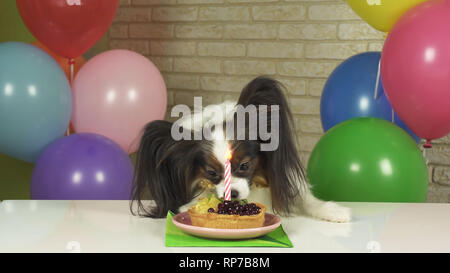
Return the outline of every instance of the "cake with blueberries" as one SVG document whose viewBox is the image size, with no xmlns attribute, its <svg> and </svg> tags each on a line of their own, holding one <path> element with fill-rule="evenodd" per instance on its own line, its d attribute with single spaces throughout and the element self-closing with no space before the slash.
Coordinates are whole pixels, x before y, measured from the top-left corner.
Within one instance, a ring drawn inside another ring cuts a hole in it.
<svg viewBox="0 0 450 273">
<path fill-rule="evenodd" d="M 223 199 L 224 198 L 219 199 L 212 195 L 208 198 L 203 198 L 199 200 L 199 202 L 188 210 L 191 219 L 192 225 L 196 226 L 212 228 L 233 229 L 258 228 L 264 225 L 266 207 L 262 204 L 258 203 L 250 203 L 246 200 L 232 200 L 228 201 Z"/>
</svg>

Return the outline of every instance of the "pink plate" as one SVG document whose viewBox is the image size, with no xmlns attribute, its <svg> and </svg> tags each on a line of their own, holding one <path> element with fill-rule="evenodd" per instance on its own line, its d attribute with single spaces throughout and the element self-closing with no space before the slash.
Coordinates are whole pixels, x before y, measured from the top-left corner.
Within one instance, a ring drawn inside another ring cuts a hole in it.
<svg viewBox="0 0 450 273">
<path fill-rule="evenodd" d="M 185 232 L 194 235 L 201 237 L 211 238 L 218 239 L 246 239 L 258 237 L 266 234 L 276 229 L 281 223 L 281 219 L 277 216 L 269 213 L 265 213 L 265 221 L 263 226 L 259 228 L 239 229 L 220 229 L 200 227 L 192 225 L 190 217 L 187 212 L 183 212 L 176 215 L 172 218 L 172 222 L 179 228 Z"/>
</svg>

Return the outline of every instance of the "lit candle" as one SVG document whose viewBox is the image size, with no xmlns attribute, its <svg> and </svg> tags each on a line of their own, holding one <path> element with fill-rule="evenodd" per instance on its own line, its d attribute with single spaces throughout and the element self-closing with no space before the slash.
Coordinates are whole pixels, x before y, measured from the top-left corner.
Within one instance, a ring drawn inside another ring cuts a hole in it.
<svg viewBox="0 0 450 273">
<path fill-rule="evenodd" d="M 225 191 L 224 196 L 225 194 L 225 200 L 231 201 L 231 161 L 230 163 L 231 156 L 231 152 L 229 148 L 227 150 L 227 160 L 225 164 L 225 177 L 224 175 L 225 183 Z"/>
</svg>

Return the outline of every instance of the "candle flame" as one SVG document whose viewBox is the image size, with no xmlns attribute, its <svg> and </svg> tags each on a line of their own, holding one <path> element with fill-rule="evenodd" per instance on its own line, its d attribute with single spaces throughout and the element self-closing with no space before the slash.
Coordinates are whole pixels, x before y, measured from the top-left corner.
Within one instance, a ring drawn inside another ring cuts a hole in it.
<svg viewBox="0 0 450 273">
<path fill-rule="evenodd" d="M 232 156 L 231 150 L 229 147 L 227 150 L 226 156 L 227 160 L 230 160 Z"/>
</svg>

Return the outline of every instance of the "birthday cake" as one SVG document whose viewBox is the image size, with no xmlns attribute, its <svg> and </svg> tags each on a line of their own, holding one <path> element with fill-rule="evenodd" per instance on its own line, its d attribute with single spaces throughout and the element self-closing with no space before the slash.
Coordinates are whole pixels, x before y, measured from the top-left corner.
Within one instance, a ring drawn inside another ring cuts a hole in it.
<svg viewBox="0 0 450 273">
<path fill-rule="evenodd" d="M 246 200 L 232 200 L 228 201 L 223 199 L 219 199 L 212 195 L 208 198 L 201 198 L 197 204 L 187 210 L 193 226 L 224 229 L 236 229 L 257 228 L 263 226 L 265 219 L 265 214 L 266 208 L 263 204 L 257 203 L 250 203 Z"/>
</svg>

